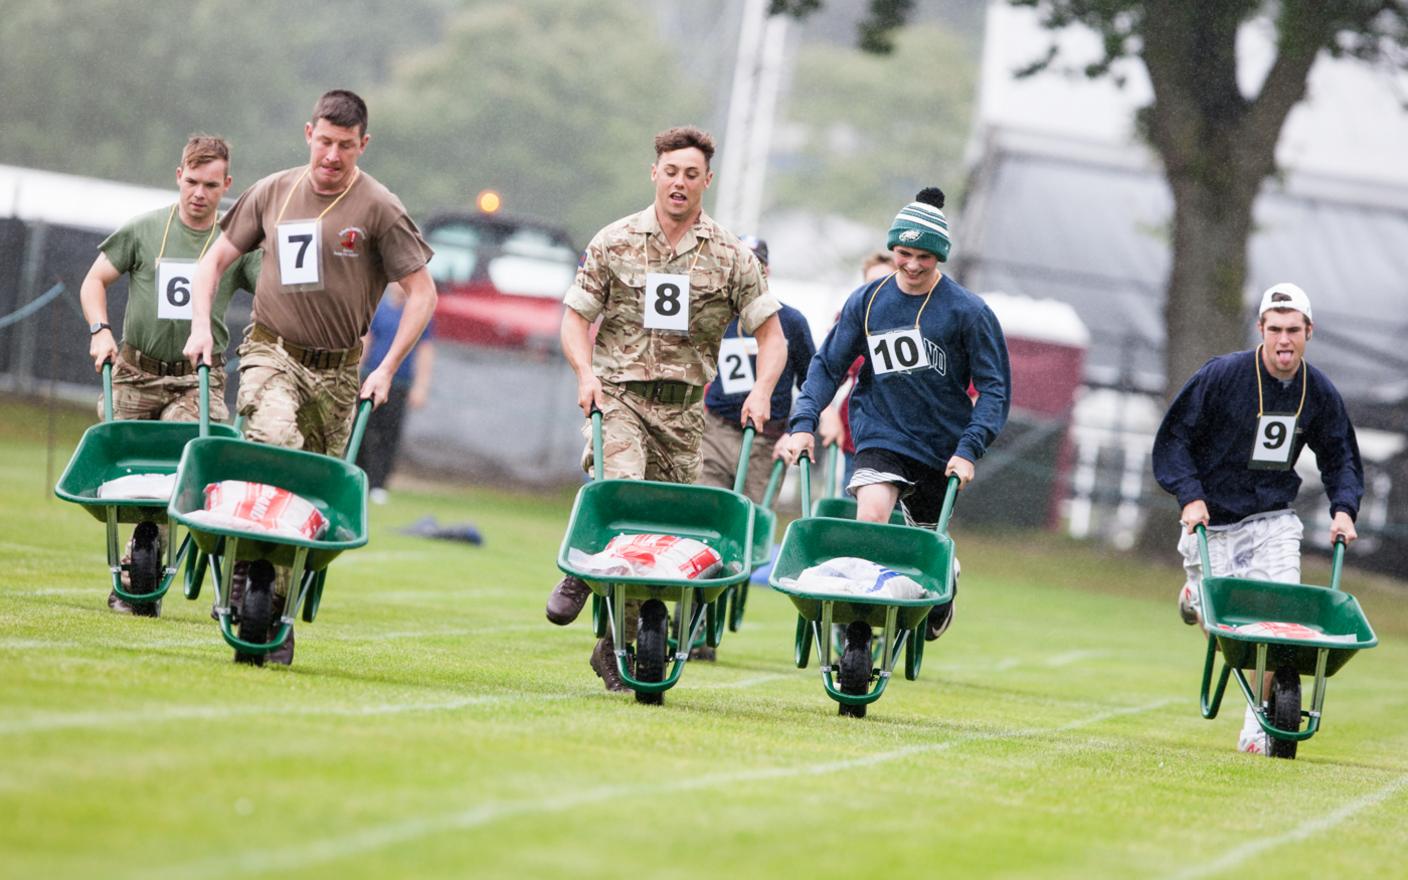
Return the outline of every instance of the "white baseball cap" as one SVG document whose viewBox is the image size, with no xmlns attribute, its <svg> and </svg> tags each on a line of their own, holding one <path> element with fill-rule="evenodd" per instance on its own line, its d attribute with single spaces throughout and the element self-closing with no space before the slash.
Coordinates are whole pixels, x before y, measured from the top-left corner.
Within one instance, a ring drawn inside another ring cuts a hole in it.
<svg viewBox="0 0 1408 880">
<path fill-rule="evenodd" d="M 1308 296 L 1303 289 L 1292 283 L 1284 282 L 1273 285 L 1263 293 L 1259 310 L 1259 316 L 1272 309 L 1290 309 L 1302 312 L 1308 321 L 1313 321 L 1311 306 Z"/>
</svg>

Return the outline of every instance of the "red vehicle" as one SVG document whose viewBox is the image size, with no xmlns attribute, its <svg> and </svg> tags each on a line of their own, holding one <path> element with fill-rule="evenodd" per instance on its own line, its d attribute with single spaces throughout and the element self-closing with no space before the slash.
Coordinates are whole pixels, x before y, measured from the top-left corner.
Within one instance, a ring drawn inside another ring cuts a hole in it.
<svg viewBox="0 0 1408 880">
<path fill-rule="evenodd" d="M 425 225 L 425 237 L 436 253 L 428 265 L 440 295 L 435 314 L 435 332 L 438 340 L 508 348 L 553 349 L 558 347 L 563 295 L 573 281 L 579 257 L 563 230 L 544 224 L 484 213 L 438 214 Z"/>
</svg>

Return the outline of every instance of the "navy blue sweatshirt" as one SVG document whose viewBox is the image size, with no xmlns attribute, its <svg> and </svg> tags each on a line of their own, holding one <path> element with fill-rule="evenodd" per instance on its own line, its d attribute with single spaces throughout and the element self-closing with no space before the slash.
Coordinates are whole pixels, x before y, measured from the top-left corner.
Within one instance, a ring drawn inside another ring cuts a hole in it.
<svg viewBox="0 0 1408 880">
<path fill-rule="evenodd" d="M 800 397 L 794 404 L 790 430 L 814 433 L 819 412 L 829 404 L 856 357 L 865 358 L 850 400 L 849 419 L 857 452 L 876 447 L 895 452 L 942 471 L 954 453 L 975 463 L 1004 426 L 1009 414 L 1011 375 L 1005 339 L 995 315 L 982 299 L 944 275 L 925 306 L 925 296 L 902 293 L 893 275 L 864 285 L 849 297 L 838 320 L 811 363 Z M 874 372 L 866 339 L 867 310 L 871 335 L 913 328 L 918 318 L 930 366 L 909 372 Z M 967 395 L 970 382 L 979 394 L 976 404 Z"/>
<path fill-rule="evenodd" d="M 1191 377 L 1173 401 L 1158 430 L 1152 454 L 1153 471 L 1160 486 L 1177 498 L 1180 508 L 1201 498 L 1208 506 L 1210 525 L 1231 525 L 1251 515 L 1290 508 L 1302 481 L 1294 470 L 1255 470 L 1248 467 L 1258 424 L 1258 371 L 1266 413 L 1295 413 L 1301 398 L 1301 374 L 1284 383 L 1272 376 L 1253 349 L 1212 358 Z M 1363 472 L 1355 434 L 1338 391 L 1321 371 L 1306 363 L 1304 404 L 1297 425 L 1290 461 L 1293 466 L 1306 444 L 1314 451 L 1333 514 L 1342 511 L 1356 518 L 1363 491 Z"/>
<path fill-rule="evenodd" d="M 785 425 L 792 406 L 794 382 L 799 388 L 815 351 L 809 325 L 804 315 L 797 309 L 784 304 L 778 314 L 787 347 L 787 359 L 771 398 L 771 412 L 769 424 L 777 423 L 779 434 Z M 709 384 L 704 403 L 710 412 L 733 423 L 740 423 L 741 407 L 748 393 L 724 394 L 720 377 Z M 723 338 L 734 338 L 740 336 L 736 317 L 727 327 Z M 756 377 L 756 355 L 751 355 L 750 359 Z M 720 361 L 719 371 L 726 369 L 726 365 Z"/>
</svg>

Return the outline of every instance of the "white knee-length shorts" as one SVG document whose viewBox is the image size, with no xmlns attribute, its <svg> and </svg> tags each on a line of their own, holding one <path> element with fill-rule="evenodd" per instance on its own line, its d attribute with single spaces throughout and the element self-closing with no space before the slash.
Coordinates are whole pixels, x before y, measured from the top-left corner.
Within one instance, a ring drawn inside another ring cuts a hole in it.
<svg viewBox="0 0 1408 880">
<path fill-rule="evenodd" d="M 1208 548 L 1213 577 L 1231 577 L 1291 583 L 1300 583 L 1300 545 L 1303 534 L 1303 524 L 1293 511 L 1280 511 L 1275 513 L 1255 515 L 1231 526 L 1208 529 Z M 1189 533 L 1180 525 L 1179 551 L 1183 558 L 1187 584 L 1196 591 L 1202 576 L 1202 566 L 1197 535 Z"/>
</svg>

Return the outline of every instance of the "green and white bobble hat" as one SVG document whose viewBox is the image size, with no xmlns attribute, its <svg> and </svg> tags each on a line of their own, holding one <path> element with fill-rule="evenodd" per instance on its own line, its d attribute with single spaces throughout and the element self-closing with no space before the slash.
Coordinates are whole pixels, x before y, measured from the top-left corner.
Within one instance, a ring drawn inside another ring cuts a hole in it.
<svg viewBox="0 0 1408 880">
<path fill-rule="evenodd" d="M 897 246 L 904 246 L 934 253 L 940 262 L 947 261 L 951 247 L 951 240 L 947 220 L 941 209 L 944 203 L 944 193 L 936 187 L 929 187 L 921 191 L 912 202 L 903 207 L 895 217 L 887 238 L 887 248 L 891 250 Z"/>
</svg>

